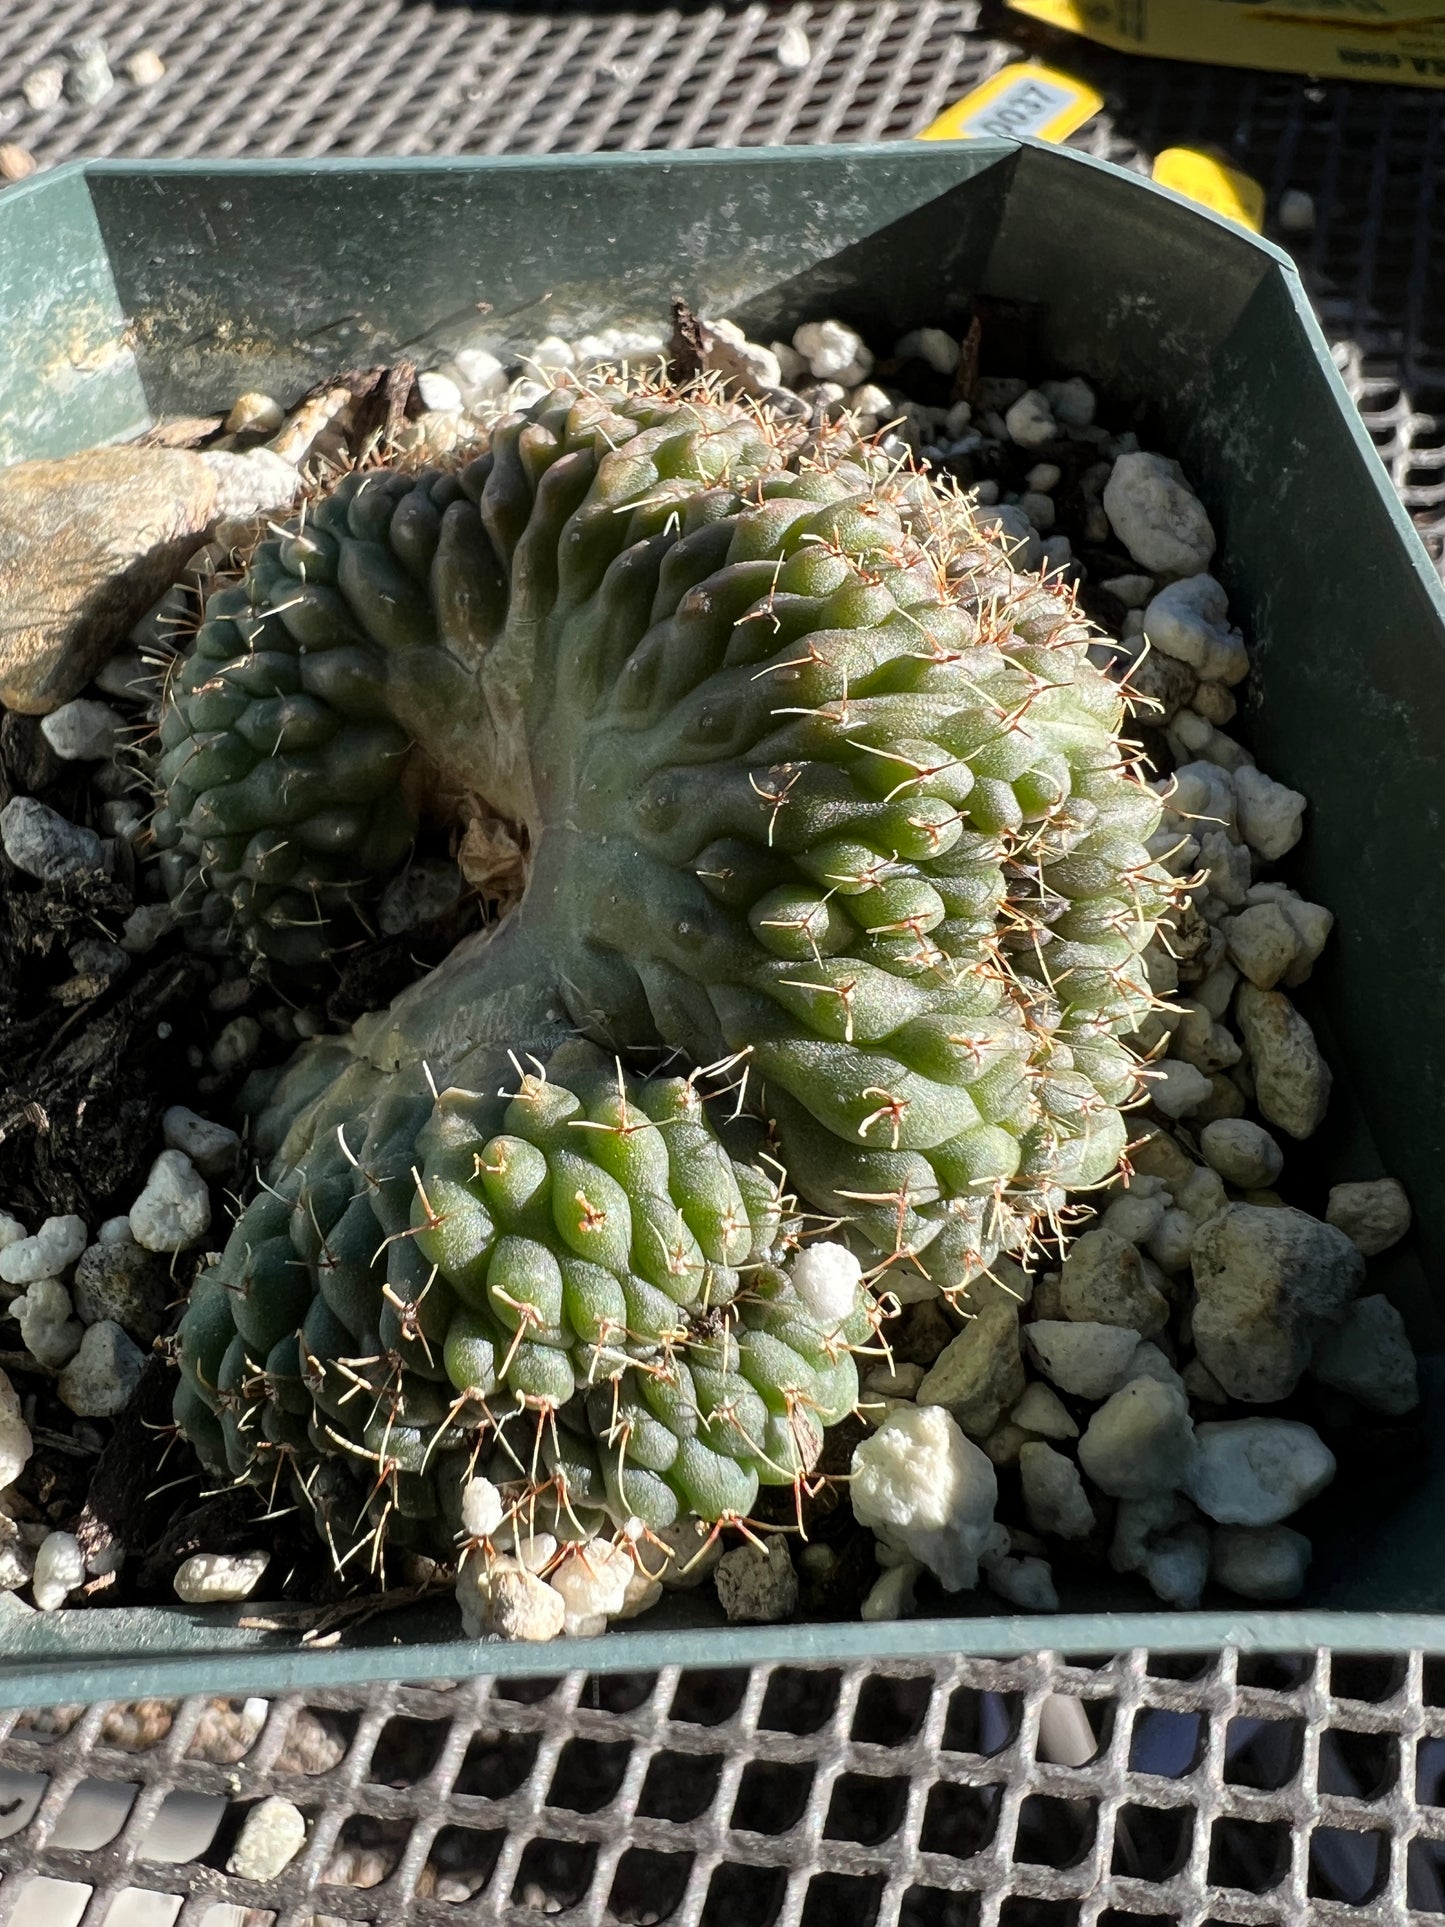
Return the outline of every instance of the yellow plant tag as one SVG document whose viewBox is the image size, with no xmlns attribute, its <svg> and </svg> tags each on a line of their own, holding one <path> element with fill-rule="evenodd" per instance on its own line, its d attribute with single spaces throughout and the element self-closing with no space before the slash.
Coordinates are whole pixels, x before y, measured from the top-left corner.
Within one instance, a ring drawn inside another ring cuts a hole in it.
<svg viewBox="0 0 1445 1927">
<path fill-rule="evenodd" d="M 1298 0 L 1297 7 L 1231 4 L 1229 0 L 1007 0 L 1010 9 L 1121 51 L 1235 67 L 1445 88 L 1445 0 L 1428 0 L 1428 17 L 1421 17 L 1427 0 L 1380 0 L 1366 9 L 1368 0 Z"/>
<path fill-rule="evenodd" d="M 1256 180 L 1203 152 L 1185 147 L 1173 147 L 1162 150 L 1155 158 L 1151 170 L 1153 181 L 1257 233 L 1262 230 L 1265 208 L 1265 192 Z"/>
<path fill-rule="evenodd" d="M 1030 137 L 1052 142 L 1061 141 L 1100 111 L 1103 99 L 1084 83 L 1041 64 L 1029 62 L 1006 66 L 949 107 L 916 137 L 925 140 L 956 140 L 983 136 L 1013 138 Z"/>
</svg>

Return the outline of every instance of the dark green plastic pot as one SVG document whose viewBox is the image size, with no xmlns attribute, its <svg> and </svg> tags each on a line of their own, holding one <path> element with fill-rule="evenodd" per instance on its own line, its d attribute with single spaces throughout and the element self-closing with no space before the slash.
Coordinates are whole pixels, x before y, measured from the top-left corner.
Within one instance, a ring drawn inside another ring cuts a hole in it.
<svg viewBox="0 0 1445 1927">
<path fill-rule="evenodd" d="M 87 164 L 39 177 L 0 196 L 0 460 L 56 453 L 142 430 L 158 414 L 223 409 L 246 388 L 289 395 L 334 371 L 406 354 L 423 363 L 475 338 L 522 347 L 542 334 L 659 318 L 674 291 L 767 339 L 804 319 L 839 313 L 882 342 L 913 324 L 959 322 L 978 293 L 1023 305 L 1036 372 L 1081 372 L 1124 403 L 1141 403 L 1206 500 L 1221 538 L 1219 567 L 1254 653 L 1247 732 L 1263 768 L 1311 798 L 1308 835 L 1289 863 L 1293 881 L 1338 914 L 1337 932 L 1303 999 L 1338 1077 L 1329 1125 L 1317 1141 L 1320 1179 L 1396 1174 L 1417 1210 L 1413 1245 L 1378 1267 L 1421 1351 L 1432 1450 L 1428 1463 L 1341 1480 L 1310 1522 L 1318 1550 L 1302 1610 L 1161 1612 L 1141 1587 L 1105 1587 L 1066 1616 L 1020 1619 L 967 1596 L 956 1617 L 724 1630 L 687 1598 L 600 1640 L 538 1649 L 462 1643 L 449 1611 L 378 1617 L 356 1643 L 314 1652 L 209 1611 L 100 1609 L 41 1616 L 0 1608 L 0 1704 L 202 1690 L 273 1690 L 361 1679 L 578 1666 L 604 1668 L 1038 1649 L 1097 1652 L 1133 1647 L 1445 1647 L 1445 1504 L 1442 1258 L 1445 1254 L 1445 1036 L 1437 1015 L 1445 973 L 1445 866 L 1440 859 L 1445 690 L 1445 598 L 1347 399 L 1288 258 L 1266 244 L 1113 167 L 1052 148 L 981 140 L 955 145 L 469 162 Z"/>
</svg>

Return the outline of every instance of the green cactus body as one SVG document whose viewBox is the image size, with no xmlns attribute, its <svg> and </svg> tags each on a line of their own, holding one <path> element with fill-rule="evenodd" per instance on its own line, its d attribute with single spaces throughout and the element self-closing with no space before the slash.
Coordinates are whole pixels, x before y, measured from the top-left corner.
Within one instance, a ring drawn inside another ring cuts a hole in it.
<svg viewBox="0 0 1445 1927">
<path fill-rule="evenodd" d="M 959 504 L 840 433 L 818 441 L 738 406 L 669 394 L 559 389 L 495 430 L 488 454 L 458 473 L 350 475 L 297 533 L 260 546 L 245 584 L 215 597 L 162 720 L 165 861 L 180 907 L 282 966 L 312 966 L 404 851 L 418 812 L 472 792 L 526 835 L 527 894 L 495 934 L 466 941 L 433 976 L 286 1077 L 268 1125 L 282 1196 L 325 1201 L 327 1235 L 361 1236 L 363 1202 L 387 1236 L 388 1289 L 423 1318 L 422 1281 L 455 1309 L 425 1368 L 391 1298 L 384 1317 L 347 1267 L 318 1265 L 319 1234 L 287 1233 L 318 1284 L 302 1337 L 404 1362 L 419 1383 L 440 1384 L 449 1345 L 470 1372 L 553 1411 L 598 1453 L 599 1505 L 647 1519 L 677 1500 L 708 1518 L 732 1511 L 772 1452 L 739 1457 L 688 1436 L 663 1466 L 677 1413 L 658 1413 L 629 1335 L 731 1304 L 741 1361 L 773 1355 L 775 1312 L 754 1325 L 723 1227 L 751 1238 L 761 1195 L 717 1157 L 698 1117 L 620 1128 L 618 1083 L 550 1077 L 526 1126 L 492 1117 L 503 1049 L 546 1053 L 577 1030 L 629 1061 L 734 1062 L 741 1106 L 769 1120 L 790 1183 L 803 1201 L 954 1289 L 1119 1162 L 1136 1070 L 1121 1043 L 1153 1001 L 1140 957 L 1171 887 L 1145 850 L 1159 807 L 1120 749 L 1121 695 L 1087 659 L 1089 633 L 1063 590 L 1012 573 Z M 696 1391 L 700 1410 L 740 1377 L 739 1434 L 790 1422 L 730 1353 Z M 610 1471 L 600 1401 L 632 1374 L 630 1473 Z M 232 1464 L 239 1454 L 233 1374 L 214 1412 Z M 214 1444 L 189 1373 L 182 1422 Z M 354 1407 L 329 1370 L 312 1387 L 318 1404 Z M 407 1503 L 437 1488 L 435 1436 Z M 570 1092 L 596 1130 L 546 1109 Z M 299 1293 L 260 1330 L 268 1338 L 293 1318 Z M 241 1221 L 222 1269 L 254 1236 Z"/>
</svg>

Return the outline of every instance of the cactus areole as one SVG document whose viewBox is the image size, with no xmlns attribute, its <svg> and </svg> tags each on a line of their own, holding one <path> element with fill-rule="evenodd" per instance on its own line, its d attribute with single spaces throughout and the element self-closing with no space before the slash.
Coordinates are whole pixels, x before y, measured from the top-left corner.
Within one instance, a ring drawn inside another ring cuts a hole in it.
<svg viewBox="0 0 1445 1927">
<path fill-rule="evenodd" d="M 1146 850 L 1159 807 L 1122 742 L 1121 692 L 1087 657 L 1090 634 L 1065 588 L 1015 573 L 960 500 L 838 427 L 816 431 L 702 393 L 561 387 L 494 429 L 487 454 L 457 471 L 351 473 L 291 531 L 259 545 L 243 582 L 216 592 L 162 717 L 160 833 L 172 896 L 203 942 L 245 947 L 279 973 L 314 970 L 406 855 L 421 814 L 485 808 L 514 827 L 528 857 L 521 902 L 349 1037 L 308 1045 L 282 1079 L 260 1135 L 280 1152 L 183 1320 L 177 1418 L 209 1467 L 305 1501 L 341 1561 L 392 1543 L 455 1558 L 463 1480 L 481 1471 L 558 1538 L 746 1517 L 761 1483 L 798 1484 L 857 1395 L 853 1353 L 877 1328 L 870 1296 L 840 1321 L 809 1309 L 782 1262 L 801 1222 L 841 1223 L 868 1265 L 909 1267 L 952 1293 L 1119 1165 L 1139 1069 L 1124 1043 L 1153 1001 L 1140 958 L 1170 891 Z"/>
</svg>

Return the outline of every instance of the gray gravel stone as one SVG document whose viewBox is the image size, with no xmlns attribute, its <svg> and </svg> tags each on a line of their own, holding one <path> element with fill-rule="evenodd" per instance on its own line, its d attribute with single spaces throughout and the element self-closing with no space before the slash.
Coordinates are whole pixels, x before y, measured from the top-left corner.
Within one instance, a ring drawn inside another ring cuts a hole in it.
<svg viewBox="0 0 1445 1927">
<path fill-rule="evenodd" d="M 228 1127 L 204 1118 L 183 1106 L 172 1106 L 163 1114 L 162 1127 L 165 1145 L 185 1154 L 203 1176 L 214 1179 L 234 1173 L 241 1151 L 240 1135 Z"/>
<path fill-rule="evenodd" d="M 57 755 L 67 761 L 99 761 L 113 756 L 125 727 L 124 719 L 107 704 L 90 698 L 77 698 L 62 705 L 41 720 L 41 733 Z"/>
<path fill-rule="evenodd" d="M 247 1814 L 234 1848 L 227 1862 L 227 1871 L 242 1878 L 265 1881 L 275 1879 L 302 1849 L 306 1838 L 306 1820 L 300 1809 L 288 1800 L 273 1796 L 264 1799 Z"/>
<path fill-rule="evenodd" d="M 997 1295 L 984 1303 L 961 1332 L 950 1342 L 918 1386 L 916 1401 L 920 1406 L 945 1406 L 966 1434 L 980 1439 L 993 1431 L 1012 1404 L 1024 1393 L 1025 1377 L 1020 1350 L 1018 1313 L 1016 1307 Z"/>
<path fill-rule="evenodd" d="M 1330 1191 L 1325 1220 L 1342 1230 L 1366 1257 L 1377 1255 L 1399 1241 L 1410 1228 L 1411 1210 L 1407 1194 L 1396 1179 L 1382 1179 L 1336 1185 Z"/>
<path fill-rule="evenodd" d="M 1129 1366 L 1139 1342 L 1137 1333 L 1124 1327 L 1071 1321 L 1038 1320 L 1025 1328 L 1025 1344 L 1040 1369 L 1061 1391 L 1093 1400 L 1105 1399 L 1130 1378 Z"/>
<path fill-rule="evenodd" d="M 1233 1204 L 1201 1227 L 1193 1243 L 1193 1270 L 1198 1299 L 1193 1318 L 1193 1338 L 1198 1357 L 1231 1396 L 1260 1404 L 1288 1397 L 1306 1367 L 1317 1340 L 1343 1320 L 1364 1278 L 1364 1261 L 1342 1232 L 1293 1208 Z"/>
<path fill-rule="evenodd" d="M 718 1564 L 714 1578 L 718 1597 L 729 1623 L 771 1623 L 789 1618 L 796 1609 L 800 1590 L 786 1539 L 781 1534 L 768 1539 L 765 1552 L 748 1543 L 725 1554 Z"/>
<path fill-rule="evenodd" d="M 1078 1447 L 1080 1464 L 1090 1479 L 1111 1497 L 1137 1499 L 1179 1488 L 1193 1460 L 1195 1447 L 1187 1400 L 1182 1390 L 1151 1376 L 1138 1378 L 1122 1387 L 1093 1415 Z"/>
<path fill-rule="evenodd" d="M 1262 1126 L 1243 1118 L 1217 1119 L 1204 1127 L 1199 1136 L 1200 1150 L 1211 1167 L 1228 1183 L 1245 1190 L 1266 1188 L 1273 1185 L 1283 1169 L 1283 1153 L 1276 1141 Z"/>
<path fill-rule="evenodd" d="M 83 1251 L 75 1271 L 73 1294 L 77 1315 L 88 1326 L 108 1321 L 118 1325 L 142 1347 L 149 1347 L 163 1327 L 170 1302 L 176 1294 L 163 1260 L 128 1237 L 123 1241 L 96 1242 Z"/>
<path fill-rule="evenodd" d="M 1302 1590 L 1312 1550 L 1309 1539 L 1284 1525 L 1263 1527 L 1221 1526 L 1211 1536 L 1211 1577 L 1228 1590 L 1245 1597 L 1269 1601 L 1292 1599 Z"/>
<path fill-rule="evenodd" d="M 383 934 L 396 935 L 443 915 L 459 901 L 463 886 L 462 876 L 454 863 L 438 860 L 420 860 L 392 879 L 383 892 L 378 907 L 378 921 Z"/>
<path fill-rule="evenodd" d="M 1066 1539 L 1085 1539 L 1095 1528 L 1096 1520 L 1076 1464 L 1045 1442 L 1034 1441 L 1023 1446 L 1018 1457 L 1025 1513 L 1033 1529 Z"/>
<path fill-rule="evenodd" d="M 127 1406 L 146 1359 L 119 1324 L 106 1320 L 90 1326 L 84 1334 L 77 1353 L 61 1373 L 56 1387 L 61 1399 L 78 1417 L 116 1417 Z"/>
<path fill-rule="evenodd" d="M 1262 991 L 1248 981 L 1240 986 L 1235 1010 L 1248 1052 L 1258 1105 L 1265 1118 L 1296 1139 L 1306 1139 L 1323 1122 L 1333 1078 L 1320 1053 L 1309 1024 L 1281 991 Z"/>
<path fill-rule="evenodd" d="M 1365 1407 L 1389 1416 L 1401 1416 L 1420 1404 L 1417 1363 L 1399 1310 L 1381 1294 L 1358 1299 L 1339 1328 L 1326 1334 L 1316 1347 L 1311 1370 L 1316 1379 L 1359 1400 Z"/>
<path fill-rule="evenodd" d="M 1268 1526 L 1280 1523 L 1326 1487 L 1335 1474 L 1335 1459 L 1316 1432 L 1306 1424 L 1277 1418 L 1258 1417 L 1241 1420 L 1203 1423 L 1195 1429 L 1198 1449 L 1183 1488 L 1206 1515 L 1222 1525 Z"/>
<path fill-rule="evenodd" d="M 1168 1302 L 1147 1279 L 1138 1249 L 1112 1229 L 1101 1227 L 1084 1233 L 1070 1248 L 1061 1273 L 1061 1295 L 1066 1317 L 1073 1321 L 1123 1327 L 1147 1337 L 1163 1329 L 1168 1320 Z"/>
<path fill-rule="evenodd" d="M 55 882 L 78 872 L 101 870 L 105 849 L 101 839 L 93 830 L 73 824 L 36 798 L 15 795 L 0 813 L 0 844 L 15 867 L 41 882 Z"/>
</svg>

